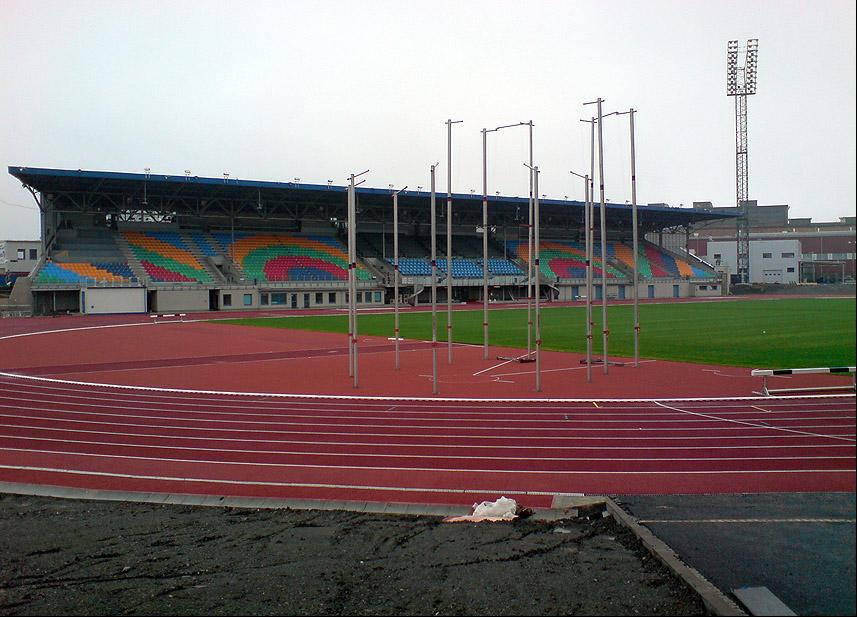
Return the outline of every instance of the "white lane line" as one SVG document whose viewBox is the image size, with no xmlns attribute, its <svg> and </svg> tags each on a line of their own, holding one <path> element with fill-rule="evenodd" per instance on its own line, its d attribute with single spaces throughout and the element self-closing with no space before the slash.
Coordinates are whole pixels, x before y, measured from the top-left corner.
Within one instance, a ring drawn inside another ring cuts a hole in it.
<svg viewBox="0 0 857 617">
<path fill-rule="evenodd" d="M 553 496 L 557 491 L 535 491 L 510 488 L 500 489 L 495 488 L 473 489 L 426 487 L 406 487 L 309 483 L 287 482 L 274 482 L 222 479 L 190 478 L 167 476 L 158 476 L 90 471 L 82 471 L 66 469 L 28 466 L 14 466 L 0 465 L 0 469 L 89 476 L 172 482 L 181 482 L 251 486 L 266 486 L 300 488 L 339 489 L 401 492 L 440 493 L 469 494 L 500 493 L 539 496 Z"/>
<path fill-rule="evenodd" d="M 254 407 L 256 402 L 250 401 L 233 404 L 226 402 L 220 404 L 174 401 L 163 402 L 157 401 L 116 399 L 112 397 L 97 398 L 71 394 L 54 395 L 42 393 L 34 394 L 25 390 L 13 392 L 27 396 L 0 395 L 0 406 L 5 401 L 19 401 L 31 403 L 49 403 L 73 405 L 83 405 L 69 399 L 86 400 L 86 407 L 105 407 L 127 409 L 145 409 L 151 411 L 166 411 L 208 413 L 204 408 L 224 409 L 235 408 L 241 412 L 219 412 L 223 414 L 246 415 L 279 415 L 299 411 L 322 413 L 347 411 L 355 415 L 398 409 L 402 414 L 429 414 L 435 416 L 449 416 L 453 414 L 465 414 L 480 415 L 487 410 L 494 416 L 537 417 L 580 416 L 576 420 L 614 422 L 640 418 L 655 422 L 665 421 L 657 418 L 679 418 L 687 415 L 669 410 L 659 413 L 647 406 L 637 411 L 621 412 L 612 407 L 602 408 L 593 402 L 601 411 L 597 412 L 588 407 L 559 407 L 543 408 L 523 407 L 529 411 L 505 407 L 459 406 L 453 411 L 447 411 L 445 406 L 439 409 L 423 405 L 370 405 L 368 409 L 356 408 L 339 403 L 336 408 L 320 407 L 310 402 L 302 402 L 280 407 Z M 792 421 L 803 420 L 809 414 L 845 413 L 850 415 L 842 416 L 824 415 L 817 419 L 847 419 L 855 417 L 850 408 L 781 410 L 772 411 L 750 406 L 767 414 L 776 413 L 795 417 L 766 418 L 770 420 Z M 746 410 L 720 413 L 720 415 L 746 415 L 753 412 Z M 121 405 L 117 403 L 137 403 L 141 406 Z M 190 410 L 174 409 L 181 406 L 195 408 Z M 622 420 L 607 420 L 608 416 Z"/>
<path fill-rule="evenodd" d="M 328 452 L 294 451 L 204 447 L 192 446 L 145 444 L 49 438 L 0 435 L 0 438 L 17 439 L 31 441 L 86 445 L 109 446 L 132 449 L 137 448 L 179 450 L 197 452 L 249 454 L 313 457 L 349 457 L 405 459 L 415 459 L 424 458 L 448 460 L 474 460 L 472 456 L 432 454 L 417 455 L 413 454 L 338 452 Z M 480 456 L 478 460 L 561 462 L 644 462 L 667 461 L 675 462 L 718 461 L 768 461 L 773 460 L 784 461 L 807 460 L 853 460 L 854 456 L 780 456 L 760 458 L 756 457 L 683 457 L 675 458 L 655 457 L 651 458 L 639 457 L 623 458 L 611 457 L 607 458 L 587 457 L 553 457 L 507 456 Z M 69 451 L 58 451 L 63 454 L 75 455 L 89 453 Z M 16 450 L 16 448 L 0 447 L 0 450 Z M 225 463 L 238 461 L 221 461 Z M 257 464 L 269 464 L 263 462 Z"/>
<path fill-rule="evenodd" d="M 764 523 L 840 523 L 855 524 L 857 519 L 849 518 L 747 518 L 741 519 L 735 518 L 733 519 L 641 519 L 637 522 L 645 524 L 658 523 L 681 523 L 679 524 L 694 523 L 729 524 Z"/>
<path fill-rule="evenodd" d="M 758 428 L 765 428 L 780 431 L 808 435 L 823 438 L 838 439 L 851 442 L 855 442 L 855 438 L 842 437 L 838 436 L 800 431 L 790 428 L 771 426 L 764 424 L 757 424 L 745 421 L 719 417 L 708 414 L 702 414 L 697 412 L 693 412 L 666 405 L 656 401 L 655 404 L 671 409 L 693 415 L 700 416 L 725 422 L 730 422 Z M 815 427 L 799 427 L 802 428 L 817 428 Z"/>
<path fill-rule="evenodd" d="M 381 412 L 396 410 L 397 406 L 391 406 L 387 409 L 353 410 L 347 408 L 318 410 L 311 408 L 294 407 L 281 410 L 262 409 L 258 410 L 244 407 L 242 411 L 216 411 L 217 405 L 204 405 L 216 409 L 178 409 L 167 406 L 104 404 L 88 402 L 60 401 L 64 407 L 44 407 L 20 404 L 8 404 L 7 401 L 20 401 L 24 403 L 51 404 L 55 401 L 36 398 L 10 397 L 0 396 L 0 409 L 78 413 L 79 406 L 97 415 L 99 409 L 141 411 L 151 413 L 168 413 L 192 416 L 186 419 L 201 420 L 219 417 L 289 419 L 319 419 L 390 420 L 390 416 Z M 464 422 L 547 423 L 630 424 L 643 417 L 643 424 L 698 424 L 707 420 L 687 419 L 685 414 L 655 414 L 662 417 L 655 417 L 645 414 L 613 414 L 608 411 L 602 414 L 557 411 L 553 412 L 467 412 L 463 410 L 449 412 L 426 410 L 398 410 L 402 415 L 391 419 L 434 423 L 453 421 Z M 821 410 L 818 417 L 777 417 L 765 416 L 766 421 L 793 422 L 854 420 L 854 415 L 829 415 L 831 410 Z M 619 416 L 615 419 L 605 418 L 600 415 Z M 757 418 L 745 418 L 747 422 Z"/>
<path fill-rule="evenodd" d="M 373 436 L 408 438 L 416 437 L 421 438 L 474 440 L 479 439 L 495 439 L 499 440 L 518 439 L 520 443 L 538 440 L 573 441 L 578 442 L 583 440 L 602 441 L 631 441 L 710 440 L 721 441 L 725 439 L 784 439 L 783 435 L 722 435 L 690 436 L 686 435 L 672 436 L 665 435 L 647 436 L 640 435 L 630 436 L 617 436 L 553 435 L 545 436 L 533 435 L 522 438 L 515 435 L 458 434 L 394 433 L 377 433 L 361 431 L 334 431 L 273 429 L 200 427 L 184 425 L 135 424 L 136 423 L 45 417 L 0 413 L 0 417 L 29 420 L 38 420 L 62 423 L 94 425 L 135 427 L 151 429 L 167 429 L 180 431 L 244 433 L 255 434 L 337 435 L 344 436 Z M 811 434 L 798 434 L 784 437 L 794 439 L 811 437 Z M 316 425 L 299 425 L 312 428 Z M 169 418 L 156 418 L 162 420 L 169 420 Z M 382 428 L 390 428 L 387 424 Z"/>
<path fill-rule="evenodd" d="M 585 370 L 585 365 L 581 366 L 564 367 L 552 369 L 542 369 L 541 372 L 544 373 L 570 371 L 574 371 Z M 525 375 L 531 375 L 535 374 L 535 369 L 529 371 L 525 371 L 505 373 L 498 373 L 494 377 Z M 656 362 L 656 360 L 641 360 L 639 364 Z M 618 399 L 593 399 L 596 400 L 620 400 Z"/>
<path fill-rule="evenodd" d="M 472 430 L 485 427 L 486 420 L 477 418 L 471 419 L 452 419 L 466 424 L 451 425 L 407 424 L 407 422 L 446 422 L 451 419 L 431 419 L 406 418 L 391 426 L 389 417 L 379 417 L 359 418 L 330 416 L 319 418 L 311 416 L 302 419 L 311 421 L 299 421 L 303 416 L 278 416 L 264 420 L 251 420 L 243 418 L 229 419 L 206 417 L 186 417 L 163 415 L 151 415 L 143 413 L 118 413 L 91 411 L 22 406 L 5 406 L 0 403 L 0 408 L 7 407 L 13 411 L 35 411 L 80 416 L 129 418 L 155 420 L 169 420 L 200 424 L 209 423 L 213 424 L 323 427 L 407 428 L 412 429 L 447 429 Z M 495 431 L 559 431 L 570 433 L 577 431 L 647 432 L 658 431 L 718 431 L 741 430 L 741 427 L 704 426 L 600 427 L 571 426 L 569 421 L 558 419 L 549 423 L 560 426 L 531 426 L 535 421 L 520 420 L 529 424 L 525 426 L 507 426 L 512 420 L 496 420 L 507 425 L 489 427 Z M 855 428 L 856 424 L 822 424 L 818 425 L 801 425 L 796 428 Z M 770 429 L 775 427 L 727 419 L 722 420 L 759 429 Z M 28 417 L 1 412 L 0 417 Z M 370 420 L 387 420 L 385 424 L 373 424 Z M 188 414 L 194 412 L 166 410 L 167 412 Z M 356 420 L 352 422 L 319 421 L 328 420 Z M 63 421 L 59 416 L 47 420 Z M 819 434 L 805 433 L 817 437 L 827 437 Z M 217 412 L 205 412 L 210 416 Z M 547 424 L 545 420 L 537 424 Z M 675 424 L 666 420 L 661 422 Z M 783 428 L 777 430 L 792 430 Z"/>
<path fill-rule="evenodd" d="M 490 398 L 444 397 L 380 396 L 350 395 L 249 392 L 155 387 L 149 386 L 137 386 L 68 380 L 0 372 L 0 376 L 15 379 L 89 387 L 151 392 L 166 392 L 184 394 L 213 394 L 240 397 L 260 397 L 360 401 L 414 401 L 439 403 L 452 402 L 538 403 L 563 403 L 590 402 L 595 401 L 608 403 L 617 402 L 698 401 L 759 401 L 763 397 L 756 396 L 730 397 L 662 397 L 658 399 L 644 398 L 614 398 L 610 399 L 578 398 Z M 809 400 L 819 398 L 854 398 L 852 394 L 827 394 L 823 395 L 802 395 L 798 396 L 782 395 L 775 398 L 781 400 Z M 764 397 L 766 400 L 774 397 Z"/>
<path fill-rule="evenodd" d="M 523 354 L 523 355 L 507 360 L 503 362 L 482 370 L 472 374 L 473 376 L 477 376 L 515 361 L 525 357 L 532 354 Z"/>
<path fill-rule="evenodd" d="M 306 405 L 325 406 L 342 405 L 341 397 L 332 396 L 318 400 L 308 400 L 300 395 L 253 393 L 239 393 L 232 399 L 225 399 L 215 396 L 230 394 L 222 391 L 176 391 L 165 389 L 142 387 L 118 386 L 119 391 L 109 391 L 110 384 L 95 384 L 88 382 L 76 382 L 82 386 L 92 386 L 93 389 L 83 388 L 70 391 L 84 393 L 87 397 L 67 395 L 68 388 L 29 381 L 23 383 L 19 380 L 0 380 L 0 384 L 17 387 L 8 391 L 30 394 L 30 389 L 19 389 L 25 386 L 40 391 L 57 391 L 57 395 L 45 394 L 62 398 L 70 397 L 112 401 L 121 397 L 146 401 L 153 399 L 163 399 L 177 405 L 190 405 L 197 401 L 215 401 L 226 407 L 235 402 L 240 407 L 248 403 L 264 405 L 279 405 L 291 398 L 297 398 Z M 391 400 L 397 401 L 397 406 L 405 408 L 422 408 L 422 403 L 443 402 L 443 407 L 473 410 L 498 408 L 488 403 L 505 402 L 504 410 L 522 410 L 535 408 L 528 402 L 539 402 L 538 409 L 568 411 L 568 403 L 579 403 L 582 407 L 570 408 L 578 411 L 591 409 L 590 405 L 598 406 L 595 401 L 612 404 L 606 408 L 612 412 L 616 410 L 651 410 L 654 399 L 547 399 L 543 400 L 527 399 L 508 399 L 504 401 L 493 399 L 463 399 L 456 401 L 434 398 L 417 399 L 404 403 L 396 397 L 379 397 L 371 400 L 347 401 L 353 405 L 358 403 L 367 408 L 388 405 Z M 740 411 L 722 413 L 747 413 L 745 406 L 738 403 L 748 400 L 758 401 L 759 397 L 745 397 L 737 400 L 736 404 L 721 405 L 734 399 L 659 399 L 680 401 L 692 409 L 736 409 Z M 781 397 L 766 397 L 766 407 L 801 407 L 791 412 L 804 411 L 799 402 L 807 401 L 805 396 L 785 396 Z M 846 394 L 812 395 L 808 397 L 815 407 L 842 405 L 841 399 L 854 397 Z M 212 396 L 197 396 L 191 399 L 181 395 L 188 393 L 210 394 Z M 69 383 L 50 378 L 50 382 Z M 834 411 L 852 411 L 850 407 Z M 277 409 L 289 409 L 292 407 L 273 407 Z M 704 403 L 716 402 L 716 407 Z M 703 402 L 699 405 L 687 404 L 694 402 Z M 31 376 L 19 376 L 27 379 Z M 779 404 L 774 400 L 783 400 Z M 808 411 L 824 411 L 820 409 Z"/>
<path fill-rule="evenodd" d="M 5 428 L 57 433 L 70 433 L 165 440 L 246 443 L 250 441 L 257 444 L 288 444 L 295 445 L 369 447 L 398 448 L 445 448 L 454 449 L 458 448 L 500 450 L 504 449 L 517 450 L 639 450 L 644 451 L 709 450 L 812 449 L 848 448 L 853 449 L 853 445 L 836 443 L 821 445 L 816 444 L 770 445 L 761 444 L 757 445 L 663 446 L 555 446 L 490 444 L 463 444 L 341 441 L 266 439 L 255 439 L 202 436 L 189 436 L 149 433 L 136 433 L 117 431 L 98 431 L 89 429 L 59 428 L 30 425 L 8 424 L 0 423 L 0 427 Z M 16 435 L 0 435 L 0 437 L 20 438 Z M 360 434 L 368 437 L 372 434 Z M 321 433 L 326 435 L 335 433 Z"/>
<path fill-rule="evenodd" d="M 92 452 L 67 452 L 29 448 L 0 448 L 0 451 L 100 459 L 118 459 L 156 463 L 172 463 L 182 465 L 232 465 L 240 467 L 269 467 L 289 469 L 345 469 L 355 471 L 421 472 L 466 474 L 471 473 L 490 474 L 507 474 L 545 476 L 556 476 L 584 474 L 599 475 L 708 475 L 744 473 L 750 474 L 765 473 L 853 473 L 857 471 L 852 464 L 851 468 L 839 469 L 740 469 L 721 470 L 714 469 L 678 471 L 674 470 L 666 471 L 591 471 L 574 469 L 564 470 L 540 469 L 465 469 L 430 467 L 398 467 L 371 465 L 310 465 L 303 463 L 262 463 L 247 461 L 224 461 L 205 459 L 181 459 L 150 456 L 133 456 L 126 454 L 100 454 Z M 12 466 L 0 465 L 0 468 L 8 468 Z"/>
</svg>

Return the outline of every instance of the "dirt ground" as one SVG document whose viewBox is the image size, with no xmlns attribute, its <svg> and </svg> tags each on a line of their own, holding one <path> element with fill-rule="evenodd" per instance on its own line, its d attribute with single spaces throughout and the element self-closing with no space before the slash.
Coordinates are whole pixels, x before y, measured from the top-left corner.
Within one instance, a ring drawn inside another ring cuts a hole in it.
<svg viewBox="0 0 857 617">
<path fill-rule="evenodd" d="M 640 545 L 635 536 L 609 517 L 542 522 L 527 518 L 508 523 L 442 523 L 440 518 L 306 510 L 256 510 L 45 498 L 2 494 L 0 498 L 0 615 L 72 614 L 209 615 L 243 614 L 334 615 L 705 615 L 701 602 Z"/>
</svg>

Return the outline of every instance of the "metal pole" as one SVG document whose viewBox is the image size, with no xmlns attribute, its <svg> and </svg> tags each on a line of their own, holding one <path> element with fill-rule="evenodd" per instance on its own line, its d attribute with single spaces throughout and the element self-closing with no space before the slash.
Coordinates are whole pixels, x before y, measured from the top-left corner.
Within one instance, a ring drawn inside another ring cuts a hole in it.
<svg viewBox="0 0 857 617">
<path fill-rule="evenodd" d="M 608 375 L 608 343 L 609 331 L 607 309 L 607 278 L 606 231 L 605 193 L 603 155 L 602 103 L 605 101 L 599 97 L 596 101 L 592 102 L 597 104 L 598 114 L 598 140 L 599 164 L 600 210 L 600 236 L 602 271 L 602 334 L 603 356 L 603 373 Z"/>
<path fill-rule="evenodd" d="M 431 191 L 430 206 L 431 228 L 431 299 L 432 331 L 432 393 L 437 395 L 438 391 L 437 340 L 437 270 L 436 247 L 436 190 L 435 177 L 436 165 L 432 165 L 430 170 L 431 178 Z M 448 276 L 452 273 L 448 272 Z"/>
<path fill-rule="evenodd" d="M 452 124 L 464 122 L 462 121 L 453 121 L 449 118 L 446 123 L 448 127 L 448 161 L 447 178 L 448 182 L 447 201 L 447 275 L 446 284 L 447 282 L 447 337 L 448 359 L 449 364 L 453 364 L 453 345 L 452 347 L 453 333 L 452 300 L 452 199 L 451 160 L 452 155 L 451 142 L 451 132 Z"/>
<path fill-rule="evenodd" d="M 591 382 L 592 352 L 592 331 L 594 324 L 592 317 L 593 276 L 592 271 L 594 260 L 594 191 L 595 165 L 595 132 L 596 118 L 591 116 L 590 120 L 580 120 L 591 124 L 590 147 L 590 171 L 587 184 L 588 191 L 587 195 L 586 212 L 587 227 L 586 231 L 587 251 L 586 311 L 587 327 L 587 380 Z"/>
<path fill-rule="evenodd" d="M 540 353 L 542 341 L 541 336 L 540 307 L 540 264 L 539 259 L 540 255 L 539 240 L 539 208 L 538 187 L 539 169 L 536 165 L 531 172 L 534 177 L 534 219 L 535 229 L 534 238 L 535 260 L 535 331 L 536 338 L 535 342 L 536 346 L 536 391 L 541 392 L 541 370 Z"/>
<path fill-rule="evenodd" d="M 527 314 L 527 356 L 531 355 L 531 334 L 533 326 L 532 316 L 533 292 L 533 203 L 533 174 L 531 169 L 529 177 L 528 219 L 528 291 Z M 533 124 L 531 119 L 529 122 L 529 165 L 532 169 L 533 163 Z"/>
<path fill-rule="evenodd" d="M 587 381 L 591 382 L 591 363 L 592 339 L 591 306 L 590 302 L 591 288 L 591 236 L 590 232 L 591 226 L 590 192 L 590 179 L 589 175 L 581 175 L 571 170 L 570 173 L 584 180 L 585 197 L 584 208 L 584 225 L 586 252 L 586 334 L 587 356 L 586 354 L 587 374 Z"/>
<path fill-rule="evenodd" d="M 639 367 L 639 335 L 640 331 L 638 298 L 639 294 L 638 285 L 638 216 L 636 192 L 635 149 L 635 136 L 634 117 L 635 111 L 632 107 L 628 112 L 630 116 L 631 171 L 632 193 L 632 212 L 633 242 L 634 260 L 633 265 L 634 269 L 633 273 L 634 295 L 634 366 Z"/>
<path fill-rule="evenodd" d="M 488 312 L 488 265 L 487 261 L 488 245 L 488 204 L 487 181 L 487 129 L 482 128 L 483 144 L 483 197 L 482 201 L 483 243 L 483 335 L 484 339 L 483 346 L 483 359 L 488 359 L 489 355 L 488 350 L 489 333 Z"/>
<path fill-rule="evenodd" d="M 353 318 L 353 347 L 352 347 L 354 359 L 353 364 L 354 368 L 353 387 L 357 388 L 359 384 L 358 351 L 358 328 L 357 309 L 356 292 L 357 288 L 356 255 L 356 192 L 353 175 L 351 179 L 352 203 L 352 220 L 353 224 L 351 228 L 352 247 L 351 270 L 352 291 L 351 295 Z"/>
<path fill-rule="evenodd" d="M 354 377 L 353 331 L 354 321 L 354 315 L 352 309 L 353 294 L 352 287 L 352 238 L 351 233 L 353 225 L 352 215 L 353 185 L 354 178 L 353 174 L 349 178 L 349 185 L 347 191 L 347 234 L 348 256 L 347 302 L 348 310 L 348 346 L 349 368 L 349 377 Z"/>
<path fill-rule="evenodd" d="M 394 238 L 394 326 L 395 351 L 395 368 L 400 369 L 400 355 L 399 348 L 400 334 L 399 311 L 399 261 L 398 238 L 398 194 L 408 188 L 405 187 L 393 193 L 393 216 Z"/>
</svg>

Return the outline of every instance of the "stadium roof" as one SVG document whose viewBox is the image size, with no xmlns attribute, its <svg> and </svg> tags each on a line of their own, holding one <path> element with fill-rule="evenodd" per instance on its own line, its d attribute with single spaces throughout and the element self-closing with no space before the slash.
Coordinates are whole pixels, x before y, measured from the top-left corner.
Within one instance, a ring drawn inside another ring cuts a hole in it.
<svg viewBox="0 0 857 617">
<path fill-rule="evenodd" d="M 322 206 L 326 217 L 339 209 L 344 219 L 346 185 L 262 181 L 232 177 L 214 178 L 185 175 L 54 169 L 10 166 L 8 172 L 39 195 L 41 207 L 62 210 L 64 206 L 79 210 L 81 201 L 89 200 L 89 209 L 108 211 L 145 203 L 148 209 L 168 210 L 190 216 L 223 217 L 227 212 L 239 219 L 260 218 L 264 206 L 264 218 L 272 219 L 313 215 L 321 211 L 307 210 L 304 206 Z M 735 219 L 735 214 L 658 205 L 637 205 L 641 227 L 651 230 L 680 226 L 716 219 Z M 555 225 L 574 224 L 582 219 L 584 210 L 582 201 L 550 199 L 540 199 L 542 222 Z M 521 206 L 527 207 L 528 197 L 488 195 L 490 223 L 508 224 L 511 219 L 519 220 Z M 369 220 L 391 207 L 391 190 L 361 186 L 356 189 L 361 209 Z M 456 224 L 481 223 L 481 194 L 454 193 Z M 399 194 L 400 215 L 407 221 L 408 214 L 427 220 L 430 191 L 407 190 Z M 605 212 L 609 228 L 630 228 L 631 210 L 629 204 L 607 203 Z M 211 211 L 204 204 L 219 203 L 220 210 Z M 439 206 L 447 195 L 439 192 L 437 197 Z M 233 204 L 228 212 L 224 207 L 227 203 Z M 259 205 L 258 212 L 248 205 Z"/>
</svg>

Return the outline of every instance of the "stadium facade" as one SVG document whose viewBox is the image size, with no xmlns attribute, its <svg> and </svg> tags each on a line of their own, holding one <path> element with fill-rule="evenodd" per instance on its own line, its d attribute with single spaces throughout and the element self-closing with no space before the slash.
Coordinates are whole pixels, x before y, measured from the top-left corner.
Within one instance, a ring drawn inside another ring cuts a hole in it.
<svg viewBox="0 0 857 617">
<path fill-rule="evenodd" d="M 12 297 L 20 306 L 29 303 L 33 313 L 73 312 L 92 313 L 329 308 L 347 305 L 346 188 L 341 186 L 171 175 L 13 167 L 7 170 L 31 192 L 40 210 L 40 255 L 29 276 L 16 282 Z M 399 274 L 394 273 L 392 190 L 357 187 L 357 302 L 362 306 L 381 306 L 392 301 L 394 276 L 398 276 L 401 300 L 413 304 L 428 302 L 431 282 L 429 192 L 405 191 L 398 196 Z M 528 198 L 489 196 L 489 229 L 482 229 L 481 195 L 454 194 L 452 212 L 452 293 L 454 302 L 482 301 L 483 264 L 482 232 L 489 233 L 489 299 L 497 302 L 527 299 L 528 269 Z M 542 199 L 541 204 L 541 297 L 547 301 L 579 300 L 585 292 L 584 203 L 577 201 Z M 727 293 L 728 279 L 717 267 L 682 248 L 672 249 L 648 240 L 639 245 L 639 298 L 713 296 Z M 601 275 L 607 276 L 607 298 L 633 298 L 632 218 L 630 205 L 606 204 L 606 259 L 602 259 L 597 224 L 593 270 L 599 300 Z M 663 230 L 690 232 L 695 226 L 720 222 L 734 227 L 734 213 L 656 205 L 638 206 L 640 237 L 663 237 Z M 437 236 L 440 301 L 446 302 L 446 234 Z M 446 208 L 439 207 L 439 228 L 446 227 Z"/>
</svg>

